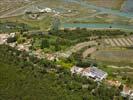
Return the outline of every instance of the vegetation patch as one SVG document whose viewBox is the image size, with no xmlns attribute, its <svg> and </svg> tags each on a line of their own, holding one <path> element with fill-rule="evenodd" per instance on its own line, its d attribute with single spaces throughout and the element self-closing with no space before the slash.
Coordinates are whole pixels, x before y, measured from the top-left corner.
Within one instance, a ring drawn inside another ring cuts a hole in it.
<svg viewBox="0 0 133 100">
<path fill-rule="evenodd" d="M 119 92 L 120 91 L 113 87 L 110 88 L 102 83 L 98 88 L 96 83 L 89 79 L 74 75 L 75 76 L 71 76 L 70 71 L 66 69 L 54 66 L 52 63 L 44 59 L 40 60 L 33 57 L 28 56 L 25 52 L 20 52 L 10 47 L 1 44 L 0 49 L 0 89 L 0 99 L 8 99 L 12 100 L 17 99 L 30 99 L 34 100 L 39 99 L 39 100 L 50 99 L 62 99 L 71 100 L 69 99 L 76 100 L 81 100 L 85 98 L 94 100 L 98 98 L 101 100 L 105 99 L 113 99 L 114 97 L 121 98 Z M 83 89 L 82 85 L 88 85 L 88 87 Z M 93 92 L 90 91 L 94 90 L 93 91 Z M 109 92 L 112 91 L 111 93 Z"/>
</svg>

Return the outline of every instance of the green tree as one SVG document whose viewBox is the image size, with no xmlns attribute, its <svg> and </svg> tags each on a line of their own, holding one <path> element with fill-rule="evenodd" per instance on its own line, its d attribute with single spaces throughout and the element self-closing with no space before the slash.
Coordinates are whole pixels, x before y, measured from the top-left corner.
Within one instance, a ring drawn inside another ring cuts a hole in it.
<svg viewBox="0 0 133 100">
<path fill-rule="evenodd" d="M 49 41 L 47 39 L 43 39 L 41 42 L 41 49 L 48 48 L 49 46 Z"/>
<path fill-rule="evenodd" d="M 60 26 L 60 22 L 59 18 L 54 18 L 52 24 L 51 28 L 50 33 L 58 33 L 59 28 Z"/>
</svg>

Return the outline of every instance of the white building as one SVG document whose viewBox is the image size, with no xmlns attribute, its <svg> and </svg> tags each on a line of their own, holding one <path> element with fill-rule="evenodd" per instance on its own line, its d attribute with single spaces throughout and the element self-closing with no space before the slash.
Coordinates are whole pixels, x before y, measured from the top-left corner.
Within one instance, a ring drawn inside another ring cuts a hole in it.
<svg viewBox="0 0 133 100">
<path fill-rule="evenodd" d="M 6 43 L 8 38 L 9 38 L 9 35 L 7 34 L 0 34 L 0 44 L 2 44 Z"/>
<path fill-rule="evenodd" d="M 76 66 L 73 66 L 71 69 L 71 73 L 74 74 L 75 73 L 80 74 L 82 71 L 84 69 Z"/>
<path fill-rule="evenodd" d="M 16 33 L 10 33 L 10 37 L 13 37 L 11 38 L 15 37 Z"/>
<path fill-rule="evenodd" d="M 46 8 L 44 9 L 47 13 L 52 12 L 52 9 L 50 8 Z"/>
<path fill-rule="evenodd" d="M 96 81 L 100 81 L 106 78 L 108 74 L 105 72 L 95 67 L 92 67 L 84 69 L 84 71 L 82 73 L 83 76 L 94 78 Z"/>
<path fill-rule="evenodd" d="M 100 81 L 106 78 L 108 74 L 105 72 L 95 67 L 82 68 L 75 66 L 71 68 L 71 70 L 72 74 L 76 73 L 77 74 L 81 74 L 82 76 L 86 76 L 88 79 L 89 77 L 95 79 L 95 81 Z"/>
</svg>

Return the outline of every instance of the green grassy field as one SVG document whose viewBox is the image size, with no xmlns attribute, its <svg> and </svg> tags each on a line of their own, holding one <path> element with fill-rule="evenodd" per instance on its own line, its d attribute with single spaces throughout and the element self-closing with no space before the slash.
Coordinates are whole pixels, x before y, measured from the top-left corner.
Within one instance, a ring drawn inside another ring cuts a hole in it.
<svg viewBox="0 0 133 100">
<path fill-rule="evenodd" d="M 133 55 L 132 56 L 133 52 L 132 50 L 100 50 L 96 52 L 97 53 L 92 54 L 92 58 L 97 60 L 100 61 L 112 63 L 117 64 L 123 65 L 121 64 L 126 65 L 126 64 L 129 65 L 127 64 L 131 65 L 133 62 L 133 57 L 132 59 Z"/>
<path fill-rule="evenodd" d="M 1 25 L 3 22 L 3 24 L 6 23 L 10 22 L 15 23 L 19 23 L 17 24 L 21 23 L 25 24 L 31 27 L 33 27 L 33 31 L 35 29 L 36 30 L 37 29 L 43 31 L 49 30 L 49 29 L 51 26 L 52 20 L 53 20 L 51 16 L 47 15 L 43 17 L 44 18 L 40 20 L 36 20 L 28 18 L 26 15 L 24 15 L 20 16 L 12 17 L 1 19 L 0 20 Z"/>
<path fill-rule="evenodd" d="M 85 0 L 88 1 L 90 3 L 94 4 L 98 6 L 111 8 L 114 9 L 120 9 L 125 0 Z"/>
</svg>

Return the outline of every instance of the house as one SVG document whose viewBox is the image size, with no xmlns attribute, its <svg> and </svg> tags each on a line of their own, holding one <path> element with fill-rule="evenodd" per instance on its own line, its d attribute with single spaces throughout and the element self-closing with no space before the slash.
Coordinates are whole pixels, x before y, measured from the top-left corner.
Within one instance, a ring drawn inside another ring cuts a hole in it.
<svg viewBox="0 0 133 100">
<path fill-rule="evenodd" d="M 59 60 L 56 54 L 47 54 L 45 55 L 47 59 L 47 60 L 54 61 L 58 61 Z"/>
<path fill-rule="evenodd" d="M 50 8 L 45 8 L 45 10 L 47 13 L 52 12 L 52 9 Z"/>
<path fill-rule="evenodd" d="M 9 38 L 9 35 L 7 34 L 0 34 L 0 44 L 2 44 L 6 43 L 8 38 Z"/>
<path fill-rule="evenodd" d="M 38 7 L 39 12 L 44 13 L 44 12 L 48 13 L 52 12 L 52 9 L 47 7 L 44 9 L 39 9 Z"/>
<path fill-rule="evenodd" d="M 130 99 L 128 100 L 133 100 L 133 90 L 129 87 L 125 85 L 124 84 L 123 91 L 121 92 L 121 96 L 125 97 L 129 97 Z"/>
<path fill-rule="evenodd" d="M 97 68 L 98 67 L 89 67 L 91 68 L 87 68 L 83 71 L 82 75 L 85 76 L 93 78 L 97 81 L 100 81 L 106 78 L 107 77 L 107 73 L 103 71 L 102 70 Z"/>
<path fill-rule="evenodd" d="M 75 73 L 80 74 L 82 72 L 83 68 L 82 68 L 75 66 L 71 68 L 71 73 L 74 74 Z"/>
<path fill-rule="evenodd" d="M 72 74 L 76 73 L 77 74 L 81 74 L 82 76 L 86 76 L 88 78 L 92 78 L 96 81 L 100 81 L 106 78 L 108 74 L 100 69 L 99 69 L 96 67 L 94 67 L 82 68 L 75 66 L 71 68 L 71 72 Z"/>
</svg>

